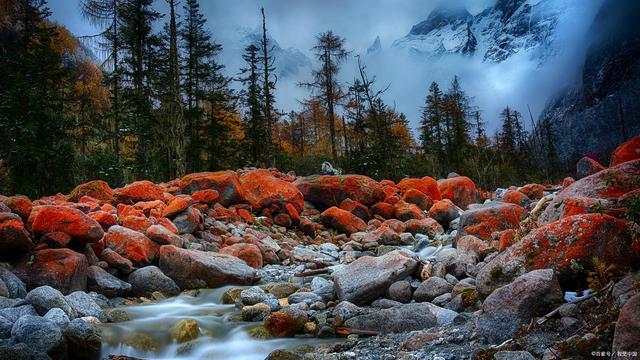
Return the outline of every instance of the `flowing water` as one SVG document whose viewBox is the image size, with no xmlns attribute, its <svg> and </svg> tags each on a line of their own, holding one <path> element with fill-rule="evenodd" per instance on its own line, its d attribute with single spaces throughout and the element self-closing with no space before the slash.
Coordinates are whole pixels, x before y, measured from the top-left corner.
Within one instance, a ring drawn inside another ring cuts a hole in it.
<svg viewBox="0 0 640 360">
<path fill-rule="evenodd" d="M 116 323 L 102 324 L 102 358 L 112 354 L 152 359 L 231 359 L 246 360 L 263 359 L 274 349 L 291 349 L 301 345 L 325 343 L 330 341 L 313 338 L 303 338 L 260 340 L 250 337 L 247 331 L 262 324 L 237 321 L 240 313 L 233 305 L 222 305 L 221 296 L 228 288 L 201 290 L 197 296 L 181 295 L 174 298 L 148 304 L 125 306 L 120 308 L 128 313 L 132 320 Z M 179 344 L 171 338 L 171 330 L 175 323 L 183 319 L 195 319 L 202 335 L 189 343 Z"/>
</svg>

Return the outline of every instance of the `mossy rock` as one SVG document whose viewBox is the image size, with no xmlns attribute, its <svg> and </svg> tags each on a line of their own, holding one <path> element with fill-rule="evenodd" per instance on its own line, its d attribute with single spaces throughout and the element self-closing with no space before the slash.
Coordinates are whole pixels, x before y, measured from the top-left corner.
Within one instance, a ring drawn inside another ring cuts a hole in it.
<svg viewBox="0 0 640 360">
<path fill-rule="evenodd" d="M 275 350 L 269 354 L 265 360 L 301 360 L 304 358 L 303 357 L 291 351 L 278 349 L 279 350 Z"/>
<path fill-rule="evenodd" d="M 129 321 L 132 319 L 129 313 L 121 309 L 111 309 L 106 311 L 106 313 L 107 321 L 111 323 L 117 323 L 122 322 Z"/>
<path fill-rule="evenodd" d="M 279 282 L 277 283 L 273 283 L 266 285 L 260 287 L 266 292 L 270 293 L 279 299 L 286 298 L 290 295 L 296 292 L 300 289 L 300 286 L 296 284 L 288 282 Z"/>
<path fill-rule="evenodd" d="M 234 304 L 240 301 L 240 293 L 245 289 L 243 288 L 236 287 L 228 290 L 224 292 L 222 296 L 222 300 L 223 304 Z"/>
<path fill-rule="evenodd" d="M 193 319 L 181 319 L 172 327 L 171 332 L 171 337 L 179 343 L 184 343 L 195 339 L 200 336 L 200 331 L 197 322 Z"/>
<path fill-rule="evenodd" d="M 141 333 L 133 333 L 124 338 L 124 343 L 129 346 L 137 350 L 149 352 L 155 352 L 159 349 L 159 344 L 157 340 L 151 336 L 147 334 Z"/>
<path fill-rule="evenodd" d="M 247 331 L 249 336 L 255 339 L 263 340 L 267 340 L 272 338 L 268 330 L 263 326 L 257 326 L 259 327 L 254 327 L 250 329 Z"/>
</svg>

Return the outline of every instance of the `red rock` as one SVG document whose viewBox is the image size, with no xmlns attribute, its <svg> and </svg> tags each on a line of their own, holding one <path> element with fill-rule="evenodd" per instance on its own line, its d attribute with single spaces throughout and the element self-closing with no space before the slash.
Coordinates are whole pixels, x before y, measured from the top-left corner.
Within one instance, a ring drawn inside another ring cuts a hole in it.
<svg viewBox="0 0 640 360">
<path fill-rule="evenodd" d="M 28 197 L 19 195 L 17 196 L 12 196 L 7 198 L 3 200 L 4 204 L 7 205 L 12 212 L 17 214 L 25 221 L 28 219 L 32 209 L 32 202 Z"/>
<path fill-rule="evenodd" d="M 23 221 L 17 214 L 9 213 L 0 213 L 0 256 L 4 257 L 7 254 L 16 252 L 19 253 L 29 252 L 34 246 L 28 233 L 25 229 Z"/>
<path fill-rule="evenodd" d="M 431 198 L 434 202 L 435 201 L 441 200 L 441 195 L 440 190 L 438 184 L 435 179 L 427 176 L 420 179 L 412 178 L 406 178 L 401 180 L 397 185 L 398 189 L 399 187 L 404 193 L 410 189 L 414 189 L 419 191 Z"/>
<path fill-rule="evenodd" d="M 183 242 L 182 238 L 168 229 L 161 225 L 153 225 L 148 228 L 146 232 L 146 236 L 151 240 L 160 245 L 174 245 L 180 247 L 182 247 Z"/>
<path fill-rule="evenodd" d="M 236 257 L 242 260 L 250 266 L 255 269 L 262 268 L 263 264 L 263 259 L 262 254 L 259 247 L 253 244 L 243 243 L 239 243 L 225 247 L 220 250 L 220 253 L 231 255 Z"/>
<path fill-rule="evenodd" d="M 595 270 L 594 259 L 607 266 L 615 265 L 614 273 L 625 273 L 640 259 L 640 239 L 633 239 L 626 222 L 604 214 L 584 214 L 565 218 L 534 230 L 493 259 L 479 271 L 477 278 L 478 290 L 485 296 L 494 289 L 509 282 L 515 277 L 529 270 L 550 268 L 555 270 L 562 285 L 585 288 L 589 273 Z"/>
<path fill-rule="evenodd" d="M 207 190 L 202 190 L 194 192 L 192 195 L 192 199 L 197 202 L 207 204 L 213 203 L 215 201 L 219 198 L 219 194 L 218 191 L 210 189 L 205 189 Z"/>
<path fill-rule="evenodd" d="M 128 274 L 134 271 L 135 268 L 130 260 L 123 257 L 116 252 L 112 250 L 107 248 L 99 255 L 100 259 L 104 261 L 111 267 L 119 271 L 124 274 Z"/>
<path fill-rule="evenodd" d="M 406 221 L 412 219 L 424 219 L 425 217 L 423 212 L 417 205 L 405 202 L 406 201 L 400 201 L 394 205 L 394 213 L 396 218 L 402 221 Z"/>
<path fill-rule="evenodd" d="M 434 219 L 444 226 L 448 226 L 450 222 L 459 217 L 460 211 L 458 207 L 449 199 L 444 199 L 437 202 L 429 209 L 428 216 Z"/>
<path fill-rule="evenodd" d="M 189 196 L 177 196 L 167 204 L 167 207 L 163 209 L 162 216 L 170 219 L 173 218 L 188 208 L 193 204 L 193 199 Z"/>
<path fill-rule="evenodd" d="M 350 199 L 346 199 L 341 202 L 339 207 L 344 210 L 348 211 L 357 216 L 366 222 L 370 219 L 370 216 L 368 208 L 362 204 L 356 201 Z"/>
<path fill-rule="evenodd" d="M 312 238 L 316 238 L 316 230 L 318 226 L 318 225 L 308 218 L 303 216 L 300 220 L 299 229 L 306 235 Z"/>
<path fill-rule="evenodd" d="M 575 179 L 574 179 L 570 177 L 565 177 L 567 178 L 564 178 L 561 184 L 562 187 L 565 188 L 569 186 L 575 182 Z"/>
<path fill-rule="evenodd" d="M 300 215 L 298 210 L 292 204 L 288 203 L 285 205 L 285 209 L 284 209 L 286 213 L 290 218 L 293 224 L 297 224 L 298 223 L 300 219 Z"/>
<path fill-rule="evenodd" d="M 516 234 L 517 234 L 516 230 L 510 229 L 502 231 L 501 230 L 499 237 L 499 245 L 498 250 L 502 251 L 502 250 L 506 249 L 512 245 L 516 242 Z"/>
<path fill-rule="evenodd" d="M 308 319 L 303 311 L 290 309 L 285 309 L 285 310 L 274 312 L 265 319 L 264 325 L 272 336 L 278 338 L 292 337 L 299 333 L 302 333 L 304 326 Z"/>
<path fill-rule="evenodd" d="M 605 169 L 605 167 L 592 158 L 585 156 L 578 161 L 576 165 L 576 176 L 578 180 L 585 177 L 596 173 Z"/>
<path fill-rule="evenodd" d="M 287 227 L 287 228 L 291 227 L 292 223 L 291 219 L 288 214 L 284 213 L 278 213 L 273 219 L 275 224 L 280 226 Z"/>
<path fill-rule="evenodd" d="M 93 243 L 90 244 L 92 249 L 93 249 L 94 254 L 99 257 L 102 253 L 105 248 L 105 245 L 104 238 L 97 242 Z"/>
<path fill-rule="evenodd" d="M 325 209 L 332 206 L 338 206 L 345 199 L 349 198 L 366 206 L 370 206 L 385 199 L 385 194 L 382 185 L 368 177 L 360 175 L 324 175 L 322 176 L 313 176 L 299 179 L 293 184 L 299 189 L 303 195 L 305 200 L 310 202 L 320 209 Z"/>
<path fill-rule="evenodd" d="M 615 166 L 625 162 L 640 159 L 640 135 L 639 135 L 620 145 L 613 153 L 611 157 L 610 166 Z"/>
<path fill-rule="evenodd" d="M 47 249 L 34 252 L 32 256 L 28 256 L 23 259 L 16 265 L 15 270 L 16 274 L 23 280 L 29 289 L 46 285 L 53 287 L 66 294 L 76 291 L 84 291 L 86 288 L 88 263 L 84 255 L 65 248 L 66 249 Z"/>
<path fill-rule="evenodd" d="M 406 230 L 406 226 L 405 222 L 402 221 L 397 219 L 388 219 L 381 223 L 379 227 L 380 229 L 384 229 L 388 228 L 393 230 L 393 231 L 397 233 L 401 233 L 405 231 Z"/>
<path fill-rule="evenodd" d="M 387 196 L 384 200 L 384 202 L 389 204 L 394 205 L 398 203 L 401 199 L 397 196 L 395 195 L 391 195 L 393 196 Z"/>
<path fill-rule="evenodd" d="M 235 213 L 236 215 L 236 217 L 240 217 L 245 222 L 249 224 L 253 223 L 254 221 L 252 214 L 247 210 L 245 209 L 237 209 Z M 232 219 L 233 219 L 233 217 L 229 218 Z"/>
<path fill-rule="evenodd" d="M 574 198 L 616 199 L 630 192 L 640 188 L 640 159 L 626 162 L 581 179 L 568 186 L 556 194 L 556 196 L 549 204 L 538 220 L 542 224 L 547 224 L 560 219 L 567 199 Z"/>
<path fill-rule="evenodd" d="M 31 225 L 31 229 L 35 236 L 39 237 L 50 232 L 63 232 L 69 234 L 75 241 L 90 242 L 95 242 L 101 239 L 104 235 L 104 231 L 99 223 L 81 211 L 76 209 L 60 206 L 43 206 L 36 214 Z"/>
<path fill-rule="evenodd" d="M 460 236 L 473 235 L 483 240 L 491 240 L 493 232 L 496 232 L 509 229 L 518 229 L 520 222 L 525 214 L 525 210 L 521 207 L 514 204 L 500 203 L 496 203 L 465 211 L 461 216 L 460 221 Z"/>
<path fill-rule="evenodd" d="M 122 256 L 130 260 L 135 266 L 144 266 L 153 264 L 158 253 L 159 246 L 141 233 L 121 226 L 112 226 L 105 236 L 105 245 Z"/>
<path fill-rule="evenodd" d="M 95 211 L 97 212 L 92 212 L 87 215 L 92 218 L 99 223 L 104 231 L 107 231 L 110 227 L 118 224 L 118 220 L 115 214 L 110 213 L 105 211 Z"/>
<path fill-rule="evenodd" d="M 457 249 L 460 251 L 469 251 L 474 252 L 478 254 L 485 254 L 491 251 L 493 248 L 490 244 L 472 235 L 467 235 L 461 237 L 457 239 L 455 244 Z"/>
<path fill-rule="evenodd" d="M 273 176 L 269 170 L 261 169 L 247 172 L 240 177 L 240 183 L 242 187 L 246 201 L 250 204 L 254 211 L 259 211 L 274 204 L 280 209 L 284 209 L 286 204 L 292 204 L 297 210 L 302 211 L 304 208 L 304 200 L 301 192 L 292 183 L 280 179 Z"/>
<path fill-rule="evenodd" d="M 450 199 L 455 204 L 465 210 L 470 204 L 477 202 L 478 192 L 475 183 L 467 177 L 461 176 L 451 178 L 438 180 L 438 185 L 442 199 Z"/>
<path fill-rule="evenodd" d="M 528 196 L 521 192 L 517 190 L 507 190 L 503 197 L 502 201 L 506 203 L 508 203 L 515 204 L 520 206 L 524 206 L 528 205 L 531 201 L 528 197 Z"/>
<path fill-rule="evenodd" d="M 149 227 L 153 225 L 153 222 L 145 216 L 128 216 L 120 220 L 122 226 L 142 233 L 145 233 Z"/>
<path fill-rule="evenodd" d="M 113 197 L 113 191 L 105 181 L 99 180 L 95 180 L 79 185 L 72 190 L 68 197 L 69 201 L 73 202 L 77 202 L 84 196 L 89 196 L 95 199 L 107 201 L 111 201 Z"/>
<path fill-rule="evenodd" d="M 423 219 L 413 219 L 406 221 L 406 231 L 412 233 L 413 235 L 418 234 L 425 234 L 432 238 L 438 234 L 444 234 L 444 229 L 438 222 L 431 218 L 425 218 Z"/>
<path fill-rule="evenodd" d="M 358 217 L 347 211 L 334 206 L 324 211 L 320 216 L 321 222 L 326 226 L 332 228 L 341 233 L 349 235 L 355 232 L 366 230 L 366 223 Z"/>
<path fill-rule="evenodd" d="M 132 204 L 142 201 L 163 200 L 163 191 L 158 185 L 146 180 L 134 182 L 122 188 L 116 189 L 113 197 L 115 202 L 119 203 Z"/>
<path fill-rule="evenodd" d="M 164 226 L 167 229 L 173 233 L 177 235 L 179 234 L 179 231 L 175 225 L 169 219 L 165 218 L 158 218 L 157 220 L 157 224 L 160 225 Z"/>
<path fill-rule="evenodd" d="M 544 195 L 544 186 L 539 184 L 527 184 L 519 189 L 519 191 L 526 195 L 526 196 L 532 200 L 536 200 L 542 198 Z"/>
<path fill-rule="evenodd" d="M 67 234 L 63 232 L 52 232 L 46 234 L 41 237 L 40 242 L 46 244 L 50 248 L 64 248 L 68 247 L 72 240 L 72 238 Z"/>
<path fill-rule="evenodd" d="M 193 193 L 198 191 L 207 189 L 216 190 L 219 194 L 218 202 L 224 206 L 240 203 L 244 201 L 244 193 L 237 174 L 232 171 L 221 171 L 217 172 L 206 172 L 190 174 L 182 178 L 180 182 L 183 193 Z"/>
<path fill-rule="evenodd" d="M 379 182 L 383 186 L 395 187 L 396 186 L 395 182 L 391 180 L 386 179 Z"/>
<path fill-rule="evenodd" d="M 429 210 L 433 204 L 433 200 L 429 197 L 419 190 L 415 189 L 409 189 L 403 194 L 402 199 L 403 201 L 417 205 L 420 209 L 425 210 Z"/>
<path fill-rule="evenodd" d="M 380 202 L 373 205 L 370 210 L 372 215 L 377 215 L 383 218 L 384 219 L 390 219 L 394 217 L 395 210 L 393 205 L 385 202 Z"/>
<path fill-rule="evenodd" d="M 142 211 L 143 215 L 148 216 L 146 217 L 153 216 L 153 212 L 159 212 L 160 216 L 167 206 L 164 201 L 160 200 L 155 200 L 153 201 L 141 201 L 134 204 L 133 207 L 134 209 Z M 140 216 L 138 212 L 136 212 L 136 216 Z"/>
</svg>

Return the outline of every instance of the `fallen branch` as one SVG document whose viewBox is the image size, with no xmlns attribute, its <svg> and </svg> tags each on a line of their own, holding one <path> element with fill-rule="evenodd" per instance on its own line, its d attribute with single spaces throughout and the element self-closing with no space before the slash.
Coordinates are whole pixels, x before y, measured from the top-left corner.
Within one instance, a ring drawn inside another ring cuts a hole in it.
<svg viewBox="0 0 640 360">
<path fill-rule="evenodd" d="M 592 293 L 578 300 L 571 302 L 573 304 L 579 303 L 591 298 L 595 296 L 608 290 L 615 283 L 611 282 L 608 285 L 598 291 Z M 540 325 L 547 321 L 549 319 L 557 314 L 562 306 L 562 305 L 540 318 L 535 322 L 539 325 Z"/>
</svg>

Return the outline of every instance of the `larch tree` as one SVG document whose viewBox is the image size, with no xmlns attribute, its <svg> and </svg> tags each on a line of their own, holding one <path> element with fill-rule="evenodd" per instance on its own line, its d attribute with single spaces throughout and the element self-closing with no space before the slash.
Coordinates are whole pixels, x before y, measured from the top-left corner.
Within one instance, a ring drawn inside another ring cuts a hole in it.
<svg viewBox="0 0 640 360">
<path fill-rule="evenodd" d="M 316 39 L 317 43 L 312 49 L 320 63 L 320 67 L 313 72 L 315 82 L 303 85 L 305 85 L 319 91 L 327 112 L 331 147 L 331 152 L 332 160 L 336 161 L 338 157 L 336 141 L 335 115 L 335 107 L 342 96 L 340 85 L 337 78 L 340 69 L 340 65 L 347 57 L 349 53 L 344 47 L 345 39 L 338 36 L 331 31 L 327 31 L 317 36 Z"/>
</svg>

